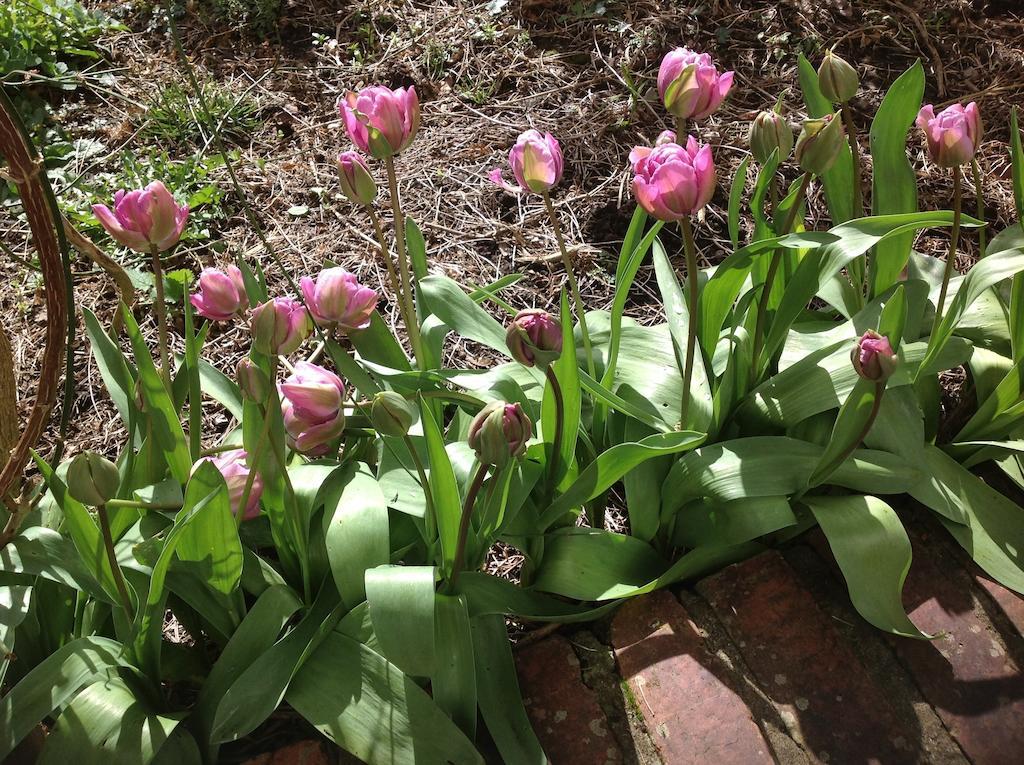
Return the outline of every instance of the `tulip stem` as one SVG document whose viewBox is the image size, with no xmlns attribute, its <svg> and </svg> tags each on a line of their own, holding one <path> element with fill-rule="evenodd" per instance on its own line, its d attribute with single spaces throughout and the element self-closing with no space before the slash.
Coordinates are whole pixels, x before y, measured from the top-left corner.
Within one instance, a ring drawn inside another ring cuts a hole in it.
<svg viewBox="0 0 1024 765">
<path fill-rule="evenodd" d="M 124 609 L 126 618 L 130 621 L 133 617 L 133 608 L 129 593 L 120 567 L 117 561 L 106 505 L 102 504 L 96 507 L 97 515 L 103 538 L 106 553 L 116 587 Z"/>
<path fill-rule="evenodd" d="M 468 490 L 463 506 L 452 572 L 449 584 L 449 590 L 454 592 L 456 587 L 459 575 L 465 563 L 466 549 L 470 521 L 478 493 L 486 477 L 489 465 L 480 463 Z"/>
<path fill-rule="evenodd" d="M 155 510 L 179 510 L 184 506 L 180 503 L 154 502 L 148 502 L 140 500 L 120 499 L 110 499 L 105 503 L 108 508 L 125 508 Z M 229 447 L 233 449 L 238 447 Z"/>
<path fill-rule="evenodd" d="M 408 433 L 404 433 L 403 439 L 414 463 L 424 495 L 426 504 L 426 510 L 424 518 L 424 527 L 428 545 L 432 545 L 436 537 L 436 522 L 434 505 L 431 491 L 425 467 Z"/>
<path fill-rule="evenodd" d="M 689 406 L 691 398 L 691 387 L 695 354 L 697 342 L 699 314 L 699 275 L 696 258 L 696 250 L 691 222 L 687 216 L 680 220 L 680 227 L 683 237 L 686 262 L 688 297 L 687 345 L 685 355 L 679 430 L 685 429 L 689 412 Z"/>
<path fill-rule="evenodd" d="M 552 450 L 549 465 L 551 489 L 554 491 L 562 442 L 562 433 L 564 425 L 564 399 L 562 390 L 556 374 L 550 363 L 545 370 L 546 379 L 551 386 L 555 405 L 555 428 L 552 437 Z"/>
<path fill-rule="evenodd" d="M 425 371 L 425 360 L 417 315 L 414 302 L 405 238 L 405 220 L 400 201 L 396 170 L 393 155 L 385 158 L 393 215 L 393 222 L 396 244 L 396 249 L 402 289 L 400 297 L 405 303 L 406 325 L 417 366 L 421 371 Z"/>
<path fill-rule="evenodd" d="M 566 272 L 572 298 L 579 323 L 587 362 L 587 368 L 591 377 L 596 377 L 591 340 L 587 325 L 584 306 L 572 264 L 567 250 L 558 218 L 548 192 L 544 191 L 542 195 Z"/>
<path fill-rule="evenodd" d="M 842 103 L 841 108 L 841 113 L 847 133 L 847 138 L 851 153 L 853 174 L 853 195 L 851 212 L 854 218 L 864 217 L 864 205 L 862 179 L 862 165 L 856 129 L 851 110 L 848 103 Z M 861 255 L 852 264 L 855 273 L 851 274 L 857 297 L 863 296 L 866 267 L 866 255 Z"/>
<path fill-rule="evenodd" d="M 976 216 L 980 221 L 985 221 L 985 207 L 983 193 L 982 177 L 979 164 L 976 158 L 972 160 L 972 170 L 976 199 Z M 987 244 L 986 231 L 984 227 L 978 228 L 979 252 L 979 259 L 985 257 Z"/>
<path fill-rule="evenodd" d="M 781 262 L 782 248 L 776 248 L 773 252 L 772 256 L 759 299 L 753 344 L 752 365 L 755 377 L 759 377 L 759 360 L 762 349 L 766 325 L 767 311 L 774 280 Z M 805 171 L 801 179 L 800 189 L 787 215 L 781 235 L 784 236 L 790 233 L 794 225 L 796 214 L 799 209 L 813 174 Z"/>
<path fill-rule="evenodd" d="M 404 322 L 408 323 L 405 304 L 402 298 L 402 290 L 400 280 L 383 234 L 383 230 L 380 220 L 371 205 L 366 205 L 365 208 L 373 226 L 375 234 L 388 275 L 391 288 L 398 301 L 399 308 Z"/>
<path fill-rule="evenodd" d="M 172 388 L 172 383 L 166 313 L 165 292 L 160 252 L 156 245 L 152 245 L 150 251 L 155 291 L 156 295 L 154 308 L 157 320 L 158 330 L 158 343 L 162 376 L 169 396 Z"/>
<path fill-rule="evenodd" d="M 952 170 L 953 178 L 954 205 L 953 210 L 954 215 L 950 240 L 950 245 L 938 299 L 936 306 L 931 335 L 935 336 L 941 322 L 950 279 L 955 265 L 957 248 L 959 241 L 962 201 L 961 174 L 959 166 L 954 166 Z"/>
</svg>

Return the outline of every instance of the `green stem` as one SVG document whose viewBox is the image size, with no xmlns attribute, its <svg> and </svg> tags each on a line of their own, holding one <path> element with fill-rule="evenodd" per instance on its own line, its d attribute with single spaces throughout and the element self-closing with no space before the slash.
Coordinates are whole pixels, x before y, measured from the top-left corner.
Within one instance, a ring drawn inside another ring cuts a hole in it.
<svg viewBox="0 0 1024 765">
<path fill-rule="evenodd" d="M 436 537 L 436 515 L 431 491 L 425 467 L 417 452 L 409 435 L 406 432 L 403 436 L 404 441 L 414 463 L 426 499 L 426 511 L 424 519 L 425 532 L 428 545 L 433 544 Z"/>
<path fill-rule="evenodd" d="M 864 217 L 864 204 L 862 174 L 862 163 L 856 129 L 851 110 L 848 103 L 843 103 L 841 107 L 841 114 L 846 130 L 849 147 L 851 152 L 853 172 L 853 186 L 852 213 L 855 218 Z M 863 295 L 866 270 L 866 255 L 861 255 L 850 265 L 853 266 L 851 275 L 855 292 L 859 300 Z"/>
<path fill-rule="evenodd" d="M 109 508 L 125 508 L 155 510 L 179 510 L 183 507 L 181 503 L 170 503 L 148 502 L 139 500 L 121 499 L 109 499 L 105 505 Z"/>
<path fill-rule="evenodd" d="M 108 560 L 119 596 L 120 596 L 127 620 L 131 621 L 134 617 L 132 604 L 122 572 L 117 560 L 111 531 L 106 506 L 101 504 L 96 509 Z"/>
<path fill-rule="evenodd" d="M 676 118 L 676 142 L 678 145 L 685 146 L 687 134 L 687 118 Z"/>
<path fill-rule="evenodd" d="M 451 578 L 449 582 L 449 590 L 454 592 L 456 587 L 459 575 L 465 563 L 466 547 L 471 518 L 477 496 L 487 474 L 489 466 L 481 462 L 479 465 L 469 488 L 463 505 Z"/>
<path fill-rule="evenodd" d="M 979 162 L 975 158 L 972 162 L 972 170 L 976 199 L 976 216 L 978 220 L 985 221 L 985 209 L 982 180 Z M 979 259 L 985 257 L 987 245 L 986 229 L 982 227 L 978 229 L 979 251 Z"/>
<path fill-rule="evenodd" d="M 753 344 L 752 366 L 755 375 L 759 375 L 759 364 L 766 328 L 767 311 L 774 280 L 781 262 L 782 248 L 778 248 L 773 251 L 772 256 L 759 299 Z M 793 227 L 797 212 L 800 208 L 802 199 L 805 195 L 812 176 L 811 172 L 805 172 L 801 179 L 800 189 L 788 213 L 783 229 L 780 234 L 784 236 L 790 233 Z"/>
<path fill-rule="evenodd" d="M 691 386 L 698 331 L 699 315 L 699 276 L 696 259 L 696 250 L 691 223 L 688 217 L 680 220 L 680 226 L 683 236 L 686 263 L 689 312 L 687 327 L 688 334 L 683 373 L 683 385 L 679 427 L 682 431 L 686 427 L 691 397 Z"/>
<path fill-rule="evenodd" d="M 938 300 L 936 305 L 931 336 L 935 336 L 942 319 L 942 314 L 945 304 L 949 283 L 955 264 L 960 231 L 962 199 L 961 174 L 959 166 L 952 167 L 954 194 L 954 215 L 949 248 Z"/>
<path fill-rule="evenodd" d="M 154 307 L 158 326 L 158 342 L 162 376 L 169 396 L 172 390 L 172 383 L 166 313 L 165 293 L 160 253 L 156 245 L 152 245 L 150 251 L 152 268 L 156 295 Z"/>
<path fill-rule="evenodd" d="M 404 322 L 408 323 L 405 303 L 401 298 L 402 292 L 401 283 L 384 236 L 382 226 L 379 218 L 371 205 L 366 205 L 365 208 L 373 226 L 375 234 L 388 275 L 391 288 L 398 302 L 399 308 Z"/>
<path fill-rule="evenodd" d="M 402 291 L 400 299 L 404 301 L 406 317 L 406 330 L 409 336 L 417 366 L 421 371 L 425 371 L 425 360 L 417 315 L 414 303 L 410 271 L 406 250 L 405 233 L 405 220 L 400 201 L 397 178 L 393 156 L 389 156 L 385 160 L 394 220 L 393 224 L 396 243 L 396 248 Z"/>
<path fill-rule="evenodd" d="M 567 275 L 567 279 L 581 331 L 587 363 L 587 368 L 591 377 L 596 377 L 591 340 L 585 316 L 585 310 L 572 264 L 564 240 L 559 222 L 548 192 L 544 191 L 542 195 L 546 209 L 559 249 L 562 261 Z"/>
<path fill-rule="evenodd" d="M 554 492 L 562 441 L 562 433 L 564 425 L 564 399 L 561 386 L 553 369 L 549 364 L 545 370 L 546 379 L 551 384 L 555 407 L 555 430 L 552 440 L 552 450 L 549 468 L 551 491 Z"/>
</svg>

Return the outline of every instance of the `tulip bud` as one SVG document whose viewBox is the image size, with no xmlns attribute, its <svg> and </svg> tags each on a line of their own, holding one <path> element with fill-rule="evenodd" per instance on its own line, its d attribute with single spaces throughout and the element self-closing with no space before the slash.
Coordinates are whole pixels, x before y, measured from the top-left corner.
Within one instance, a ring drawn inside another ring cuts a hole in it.
<svg viewBox="0 0 1024 765">
<path fill-rule="evenodd" d="M 239 362 L 236 368 L 236 380 L 244 396 L 251 400 L 259 402 L 265 401 L 271 389 L 271 382 L 268 375 L 248 357 L 243 357 Z"/>
<path fill-rule="evenodd" d="M 393 89 L 382 86 L 367 87 L 358 93 L 350 92 L 338 104 L 338 109 L 344 120 L 347 132 L 352 140 L 360 150 L 380 159 L 392 156 L 407 148 L 414 138 L 420 126 L 420 104 L 414 87 Z"/>
<path fill-rule="evenodd" d="M 893 374 L 898 364 L 898 358 L 894 352 L 887 338 L 872 330 L 868 330 L 858 341 L 851 353 L 851 361 L 858 375 L 864 379 L 877 382 L 883 382 Z"/>
<path fill-rule="evenodd" d="M 519 312 L 509 325 L 506 336 L 506 344 L 513 359 L 528 367 L 538 366 L 543 370 L 560 357 L 563 345 L 561 323 L 545 311 L 537 309 L 527 309 Z"/>
<path fill-rule="evenodd" d="M 520 186 L 514 186 L 505 181 L 500 168 L 496 168 L 489 173 L 489 179 L 497 185 L 513 193 L 530 192 L 542 194 L 547 192 L 561 181 L 564 167 L 564 158 L 558 141 L 549 133 L 541 133 L 533 128 L 521 133 L 509 154 L 509 162 L 513 175 Z"/>
<path fill-rule="evenodd" d="M 859 78 L 855 68 L 842 58 L 834 54 L 833 50 L 828 50 L 818 70 L 818 80 L 819 88 L 824 96 L 833 103 L 846 103 L 854 97 L 859 87 Z"/>
<path fill-rule="evenodd" d="M 979 111 L 976 104 L 972 102 L 965 107 L 960 104 L 953 104 L 935 116 L 933 105 L 925 105 L 918 114 L 915 124 L 925 132 L 928 151 L 932 161 L 942 167 L 951 168 L 969 162 L 974 158 L 982 137 L 983 128 Z"/>
<path fill-rule="evenodd" d="M 835 162 L 845 144 L 845 134 L 840 120 L 832 113 L 821 118 L 805 120 L 795 148 L 795 158 L 801 169 L 819 176 L 826 172 Z"/>
<path fill-rule="evenodd" d="M 339 267 L 335 267 L 322 270 L 315 281 L 306 276 L 300 279 L 300 289 L 314 319 L 320 326 L 337 328 L 345 332 L 367 328 L 378 300 L 378 294 L 372 289 L 360 284 L 356 276 Z"/>
<path fill-rule="evenodd" d="M 751 151 L 757 162 L 763 165 L 768 161 L 774 151 L 778 150 L 779 162 L 785 160 L 789 155 L 793 147 L 794 141 L 792 128 L 782 115 L 775 111 L 761 111 L 750 125 L 749 142 Z"/>
<path fill-rule="evenodd" d="M 279 386 L 282 397 L 282 413 L 287 434 L 294 449 L 302 453 L 317 456 L 324 454 L 329 450 L 330 444 L 342 434 L 345 426 L 345 416 L 342 406 L 346 393 L 344 383 L 337 375 L 322 367 L 308 362 L 301 361 L 295 364 L 294 373 Z"/>
<path fill-rule="evenodd" d="M 510 404 L 500 401 L 495 401 L 484 407 L 471 422 L 467 441 L 481 463 L 491 465 L 499 469 L 508 464 L 510 460 L 521 457 L 532 434 L 532 423 L 518 403 Z"/>
<path fill-rule="evenodd" d="M 343 193 L 351 202 L 367 206 L 371 205 L 375 199 L 378 189 L 375 181 L 365 161 L 360 154 L 354 151 L 346 151 L 339 154 L 337 158 L 337 163 L 340 175 L 340 185 Z"/>
<path fill-rule="evenodd" d="M 120 483 L 120 475 L 117 467 L 113 462 L 94 452 L 86 451 L 78 454 L 69 465 L 67 472 L 67 488 L 72 497 L 86 506 L 100 506 L 116 496 Z"/>
<path fill-rule="evenodd" d="M 400 394 L 394 391 L 381 391 L 375 395 L 370 408 L 370 420 L 373 426 L 379 434 L 397 437 L 405 436 L 413 425 L 418 421 L 419 413 L 415 405 Z"/>
<path fill-rule="evenodd" d="M 666 54 L 660 66 L 657 81 L 658 92 L 667 110 L 679 119 L 701 119 L 711 114 L 719 107 L 731 88 L 734 72 L 719 73 L 709 54 L 696 52 L 685 48 L 678 48 Z"/>
<path fill-rule="evenodd" d="M 213 321 L 228 321 L 244 313 L 249 303 L 242 273 L 237 266 L 230 265 L 223 271 L 206 267 L 202 270 L 199 280 L 199 291 L 190 297 L 190 302 L 200 315 Z"/>
<path fill-rule="evenodd" d="M 270 355 L 286 355 L 297 349 L 312 330 L 311 323 L 303 305 L 291 298 L 275 298 L 256 307 L 252 313 L 250 329 L 253 340 L 253 346 L 257 351 Z"/>
</svg>

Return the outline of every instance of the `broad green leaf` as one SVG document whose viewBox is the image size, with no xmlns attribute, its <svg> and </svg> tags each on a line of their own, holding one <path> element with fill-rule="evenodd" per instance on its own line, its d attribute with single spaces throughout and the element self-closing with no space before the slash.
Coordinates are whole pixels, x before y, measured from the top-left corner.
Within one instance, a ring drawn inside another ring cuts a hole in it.
<svg viewBox="0 0 1024 765">
<path fill-rule="evenodd" d="M 93 355 L 107 391 L 127 428 L 132 424 L 132 414 L 135 410 L 135 379 L 132 370 L 120 349 L 103 329 L 95 315 L 87 308 L 83 308 L 83 317 Z"/>
<path fill-rule="evenodd" d="M 241 672 L 223 695 L 218 705 L 209 739 L 215 743 L 235 740 L 250 733 L 270 716 L 279 705 L 291 683 L 308 658 L 314 654 L 339 621 L 343 612 L 335 591 L 329 580 L 322 588 L 313 605 L 294 629 L 260 654 Z"/>
<path fill-rule="evenodd" d="M 806 497 L 803 501 L 811 510 L 827 539 L 846 581 L 852 603 L 860 614 L 875 627 L 904 637 L 927 638 L 909 619 L 902 604 L 903 585 L 911 564 L 912 551 L 910 541 L 897 515 L 889 505 L 874 496 L 844 496 L 840 497 Z"/>
<path fill-rule="evenodd" d="M 750 156 L 745 156 L 735 172 L 730 189 L 728 209 L 728 229 L 731 243 L 734 250 L 739 247 L 739 223 L 743 190 L 745 186 L 747 170 L 750 162 Z"/>
<path fill-rule="evenodd" d="M 579 435 L 582 399 L 580 384 L 580 373 L 572 322 L 567 295 L 563 289 L 561 296 L 561 317 L 563 341 L 562 355 L 550 367 L 558 382 L 562 394 L 563 414 L 560 439 L 560 454 L 546 457 L 547 476 L 553 476 L 553 484 L 558 487 L 567 476 L 574 461 L 577 441 Z M 544 439 L 549 451 L 553 446 L 557 420 L 554 390 L 549 380 L 545 387 L 542 409 L 542 427 Z M 555 460 L 557 466 L 552 474 L 550 470 L 550 460 Z"/>
<path fill-rule="evenodd" d="M 666 433 L 673 430 L 671 425 L 642 408 L 620 397 L 614 393 L 603 387 L 583 370 L 579 370 L 580 384 L 592 397 L 609 408 L 635 419 L 644 424 L 652 430 L 659 432 Z"/>
<path fill-rule="evenodd" d="M 853 161 L 849 146 L 845 141 L 839 152 L 839 156 L 832 166 L 821 178 L 825 188 L 825 194 L 831 219 L 838 224 L 854 218 L 852 193 L 853 183 Z M 801 52 L 798 57 L 799 80 L 809 117 L 817 118 L 834 112 L 833 104 L 822 94 L 818 84 L 817 71 Z"/>
<path fill-rule="evenodd" d="M 428 477 L 442 555 L 442 570 L 446 578 L 451 575 L 454 562 L 462 509 L 461 497 L 450 459 L 445 449 L 443 437 L 436 421 L 428 406 L 421 402 L 420 409 L 422 427 L 427 450 Z"/>
<path fill-rule="evenodd" d="M 484 761 L 461 731 L 414 681 L 370 648 L 339 632 L 332 632 L 307 662 L 289 687 L 286 701 L 314 727 L 341 747 L 369 765 L 419 765 L 427 763 L 449 763 L 453 765 L 483 765 Z"/>
<path fill-rule="evenodd" d="M 460 575 L 458 582 L 458 590 L 467 597 L 470 614 L 474 623 L 478 617 L 504 615 L 515 616 L 531 621 L 576 623 L 594 620 L 614 609 L 619 604 L 612 602 L 593 608 L 520 587 L 505 579 L 478 572 L 467 571 Z"/>
<path fill-rule="evenodd" d="M 15 649 L 14 641 L 16 629 L 24 620 L 28 614 L 32 599 L 33 587 L 27 584 L 0 584 L 0 686 L 3 686 L 6 673 Z M 7 573 L 8 568 L 1 569 Z"/>
<path fill-rule="evenodd" d="M 439 593 L 434 596 L 435 616 L 435 644 L 445 648 L 438 653 L 435 668 L 431 683 L 432 696 L 439 707 L 446 712 L 471 741 L 475 739 L 477 718 L 477 683 L 474 654 L 474 647 L 470 630 L 470 624 L 465 595 L 444 595 Z"/>
<path fill-rule="evenodd" d="M 813 488 L 825 482 L 850 452 L 860 444 L 866 434 L 866 429 L 870 427 L 881 403 L 879 399 L 884 394 L 884 386 L 864 379 L 859 379 L 848 397 L 841 407 L 828 442 L 808 480 L 808 489 Z"/>
<path fill-rule="evenodd" d="M 572 528 L 558 531 L 546 537 L 544 555 L 533 584 L 538 590 L 580 600 L 608 600 L 621 597 L 620 593 L 641 587 L 658 578 L 669 566 L 647 543 L 636 538 L 603 530 L 584 528 Z"/>
<path fill-rule="evenodd" d="M 181 560 L 197 562 L 207 585 L 227 596 L 237 588 L 242 572 L 242 549 L 225 482 L 219 470 L 209 461 L 202 462 L 189 480 L 189 488 L 195 486 L 195 496 L 212 495 L 212 499 L 190 519 L 177 544 L 177 555 Z M 237 619 L 242 615 L 237 614 L 233 617 Z"/>
<path fill-rule="evenodd" d="M 795 525 L 798 521 L 787 498 L 783 496 L 760 496 L 726 501 L 697 500 L 681 509 L 674 523 L 673 543 L 680 547 L 692 548 L 708 546 L 720 547 L 744 543 L 780 529 Z"/>
<path fill-rule="evenodd" d="M 1015 105 L 1011 108 L 1010 129 L 1010 144 L 1012 184 L 1017 218 L 1019 225 L 1024 227 L 1024 146 L 1022 146 L 1021 133 L 1019 122 L 1019 107 Z"/>
<path fill-rule="evenodd" d="M 219 403 L 239 422 L 243 419 L 242 395 L 237 384 L 216 368 L 201 358 L 198 362 L 202 391 Z"/>
<path fill-rule="evenodd" d="M 434 275 L 422 279 L 420 285 L 423 296 L 432 313 L 463 337 L 479 342 L 505 356 L 509 355 L 505 340 L 505 328 L 489 315 L 483 308 L 476 304 L 456 282 L 444 276 Z"/>
<path fill-rule="evenodd" d="M 157 442 L 173 477 L 183 486 L 187 481 L 192 464 L 188 443 L 170 395 L 157 371 L 145 341 L 131 312 L 126 306 L 122 306 L 125 327 L 132 344 L 146 407 L 146 414 Z"/>
<path fill-rule="evenodd" d="M 412 368 L 401 345 L 392 333 L 388 323 L 380 316 L 379 312 L 375 311 L 371 314 L 370 325 L 365 329 L 350 331 L 348 335 L 349 339 L 361 358 L 397 370 L 407 371 Z"/>
<path fill-rule="evenodd" d="M 660 457 L 647 460 L 626 472 L 623 477 L 623 488 L 625 495 L 631 535 L 646 542 L 651 542 L 657 534 L 660 526 L 660 488 L 672 464 L 672 457 Z M 623 424 L 622 440 L 629 442 L 636 442 L 650 435 L 650 429 L 635 420 L 626 420 Z"/>
<path fill-rule="evenodd" d="M 0 551 L 0 572 L 38 576 L 88 594 L 93 598 L 113 604 L 117 602 L 116 597 L 105 592 L 95 577 L 85 566 L 72 541 L 53 530 L 40 526 L 30 526 L 22 531 Z"/>
<path fill-rule="evenodd" d="M 907 134 L 913 125 L 923 98 L 925 79 L 923 68 L 919 60 L 892 84 L 879 107 L 870 129 L 870 150 L 872 158 L 872 214 L 881 215 L 918 212 L 917 176 L 907 157 Z M 913 233 L 906 233 L 880 243 L 875 247 L 870 266 L 870 298 L 880 294 L 896 282 L 909 257 L 913 241 Z"/>
<path fill-rule="evenodd" d="M 61 647 L 24 676 L 18 684 L 0 699 L 0 761 L 7 757 L 18 743 L 49 715 L 67 703 L 85 686 L 111 676 L 112 670 L 118 666 L 126 666 L 123 647 L 115 641 L 100 637 L 89 637 L 75 640 Z"/>
<path fill-rule="evenodd" d="M 667 433 L 651 435 L 638 442 L 617 444 L 601 454 L 583 470 L 573 484 L 543 511 L 540 521 L 540 528 L 544 530 L 566 513 L 583 505 L 601 494 L 622 478 L 626 473 L 647 459 L 678 453 L 696 447 L 704 441 L 706 434 L 689 431 Z"/>
<path fill-rule="evenodd" d="M 366 595 L 375 632 L 383 655 L 407 674 L 420 677 L 428 677 L 434 674 L 437 664 L 435 652 L 435 608 L 434 601 L 436 570 L 433 566 L 382 566 L 365 571 Z"/>
</svg>

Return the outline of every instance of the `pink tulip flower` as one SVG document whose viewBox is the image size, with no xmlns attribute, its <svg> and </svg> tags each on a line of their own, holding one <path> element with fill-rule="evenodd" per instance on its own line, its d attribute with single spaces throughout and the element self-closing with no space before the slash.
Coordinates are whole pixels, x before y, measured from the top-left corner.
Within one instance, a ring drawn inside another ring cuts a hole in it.
<svg viewBox="0 0 1024 765">
<path fill-rule="evenodd" d="M 367 87 L 358 93 L 350 92 L 338 102 L 338 109 L 344 120 L 348 134 L 359 149 L 379 159 L 383 159 L 399 153 L 411 143 L 418 131 L 420 120 L 420 108 L 417 94 L 414 87 L 393 90 L 384 86 Z"/>
<path fill-rule="evenodd" d="M 154 181 L 144 189 L 127 192 L 120 190 L 115 194 L 113 211 L 103 204 L 92 205 L 92 210 L 103 227 L 115 241 L 138 252 L 149 253 L 155 248 L 162 252 L 174 246 L 179 240 L 185 225 L 189 210 L 187 205 L 179 206 L 162 182 Z"/>
<path fill-rule="evenodd" d="M 520 193 L 526 191 L 543 194 L 558 184 L 562 176 L 564 164 L 562 152 L 558 142 L 549 132 L 543 134 L 531 128 L 521 134 L 509 154 L 509 162 L 513 175 L 520 186 L 513 186 L 503 178 L 501 169 L 495 168 L 488 175 L 489 179 L 497 185 L 512 193 Z"/>
<path fill-rule="evenodd" d="M 369 326 L 370 319 L 378 300 L 378 295 L 374 290 L 360 284 L 355 275 L 340 267 L 333 267 L 321 271 L 315 281 L 309 277 L 303 277 L 299 282 L 305 301 L 317 323 L 325 327 L 337 327 L 343 331 L 363 329 Z"/>
<path fill-rule="evenodd" d="M 520 457 L 526 452 L 526 446 L 532 435 L 532 423 L 518 402 L 510 404 L 502 401 L 494 401 L 487 405 L 475 416 L 470 425 L 468 433 L 468 443 L 482 463 L 502 468 L 512 460 Z"/>
<path fill-rule="evenodd" d="M 865 379 L 877 382 L 883 382 L 895 371 L 898 359 L 887 337 L 883 336 L 872 330 L 867 330 L 859 340 L 851 353 L 851 360 L 858 375 Z"/>
<path fill-rule="evenodd" d="M 659 220 L 670 221 L 680 220 L 700 210 L 712 197 L 715 187 L 715 170 L 710 146 L 698 144 L 695 138 L 689 135 L 685 148 L 674 143 L 664 144 L 653 148 L 637 147 L 630 154 L 634 172 L 633 191 L 638 203 L 650 214 Z"/>
<path fill-rule="evenodd" d="M 707 53 L 699 54 L 682 46 L 665 55 L 660 67 L 657 82 L 659 94 L 667 110 L 679 119 L 702 119 L 717 110 L 733 85 L 734 73 L 730 71 L 720 74 Z"/>
<path fill-rule="evenodd" d="M 247 309 L 249 302 L 241 271 L 235 265 L 230 265 L 223 271 L 211 268 L 203 268 L 199 280 L 199 291 L 191 296 L 190 302 L 200 315 L 213 321 L 228 321 L 242 314 Z"/>
<path fill-rule="evenodd" d="M 215 457 L 204 458 L 196 463 L 196 467 L 204 461 L 209 461 L 219 470 L 227 485 L 231 509 L 234 515 L 238 514 L 245 488 L 251 471 L 247 464 L 248 454 L 243 448 L 225 452 Z M 252 520 L 259 515 L 259 503 L 263 488 L 263 482 L 260 475 L 256 472 L 242 515 L 243 520 Z"/>
<path fill-rule="evenodd" d="M 971 102 L 965 107 L 959 104 L 953 104 L 935 116 L 933 105 L 926 105 L 917 114 L 916 125 L 924 131 L 930 158 L 941 167 L 952 168 L 969 162 L 973 159 L 980 143 L 983 130 L 979 111 L 975 102 Z"/>
<path fill-rule="evenodd" d="M 343 381 L 336 375 L 320 366 L 306 362 L 300 362 L 295 365 L 295 371 L 279 388 L 282 399 L 282 411 L 286 430 L 294 449 L 305 454 L 316 456 L 326 453 L 330 443 L 344 431 L 345 419 L 342 404 L 345 397 L 345 387 Z"/>
<path fill-rule="evenodd" d="M 312 324 L 302 303 L 291 298 L 279 297 L 257 306 L 252 313 L 250 329 L 255 349 L 262 353 L 276 355 L 286 355 L 296 350 L 312 331 Z"/>
<path fill-rule="evenodd" d="M 371 205 L 376 197 L 377 193 L 377 185 L 364 158 L 357 152 L 349 150 L 339 154 L 337 158 L 337 164 L 339 171 L 341 188 L 345 196 L 352 202 L 366 206 Z"/>
</svg>

